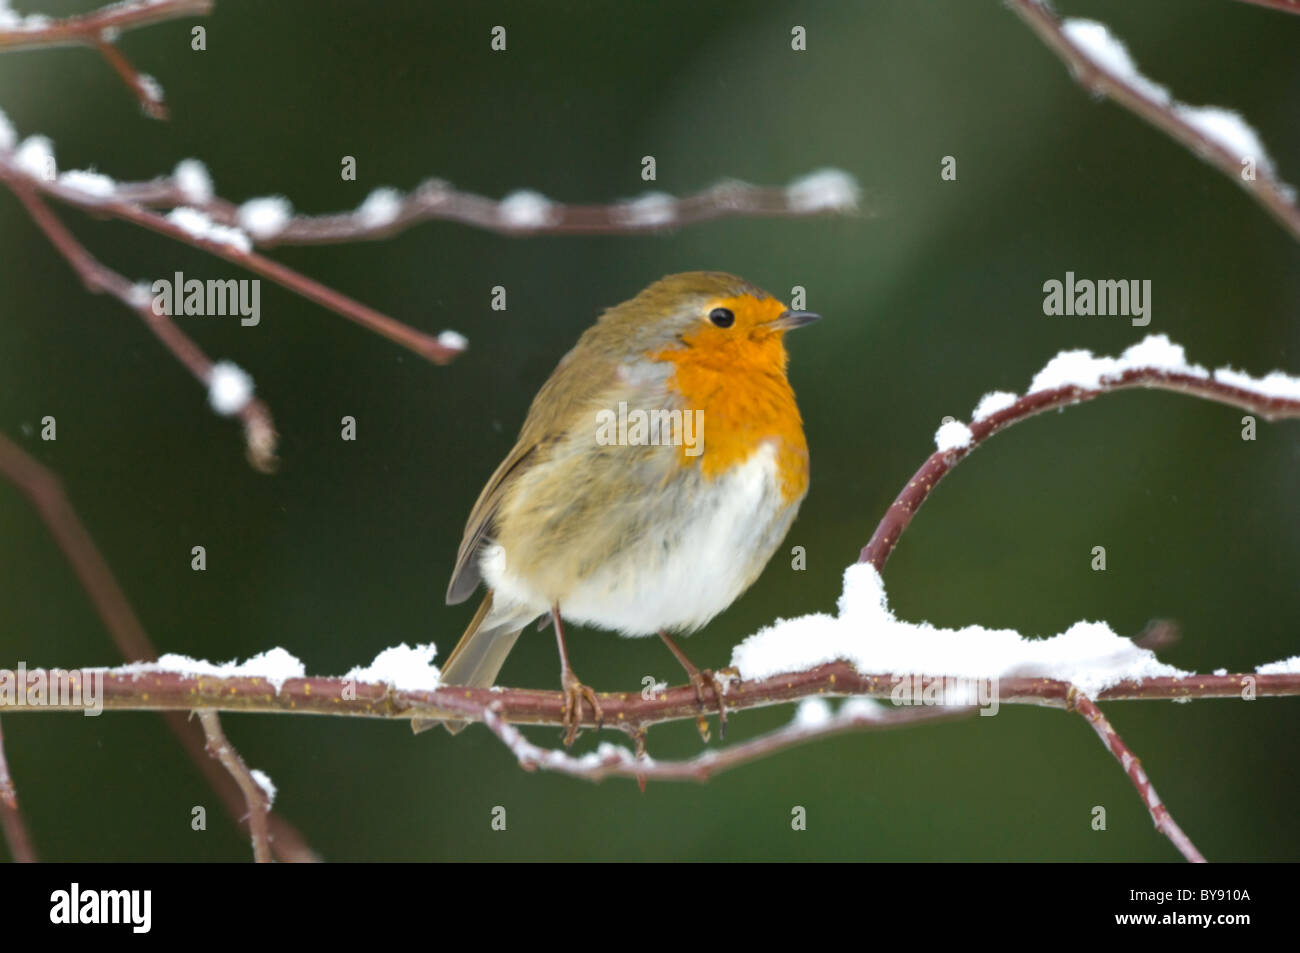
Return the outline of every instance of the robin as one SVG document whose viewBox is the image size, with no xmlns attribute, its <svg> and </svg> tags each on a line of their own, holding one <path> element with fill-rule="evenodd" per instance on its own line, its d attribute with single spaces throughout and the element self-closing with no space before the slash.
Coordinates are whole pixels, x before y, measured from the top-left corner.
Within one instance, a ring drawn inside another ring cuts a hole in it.
<svg viewBox="0 0 1300 953">
<path fill-rule="evenodd" d="M 819 320 L 819 314 L 794 310 L 739 277 L 719 272 L 691 272 L 667 276 L 603 315 L 560 362 L 533 401 L 517 442 L 487 483 L 471 512 L 445 599 L 460 604 L 484 581 L 488 593 L 441 672 L 444 685 L 491 687 L 523 628 L 539 618 L 555 625 L 565 703 L 566 746 L 575 739 L 585 700 L 599 725 L 604 715 L 595 693 L 578 679 L 568 659 L 562 620 L 636 636 L 659 635 L 685 668 L 703 709 L 705 686 L 711 689 L 726 730 L 722 694 L 711 674 L 694 666 L 668 633 L 693 633 L 719 614 L 753 583 L 785 536 L 809 487 L 809 456 L 800 416 L 786 372 L 785 332 Z M 442 722 L 455 734 L 465 723 Z"/>
</svg>

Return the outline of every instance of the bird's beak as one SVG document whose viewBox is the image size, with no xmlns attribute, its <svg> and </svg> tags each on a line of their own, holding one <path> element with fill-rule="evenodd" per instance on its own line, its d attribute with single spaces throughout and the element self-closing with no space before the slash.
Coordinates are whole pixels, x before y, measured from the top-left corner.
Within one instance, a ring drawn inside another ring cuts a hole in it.
<svg viewBox="0 0 1300 953">
<path fill-rule="evenodd" d="M 822 315 L 812 312 L 787 310 L 774 320 L 768 323 L 768 327 L 776 330 L 785 331 L 801 327 L 821 320 Z"/>
</svg>

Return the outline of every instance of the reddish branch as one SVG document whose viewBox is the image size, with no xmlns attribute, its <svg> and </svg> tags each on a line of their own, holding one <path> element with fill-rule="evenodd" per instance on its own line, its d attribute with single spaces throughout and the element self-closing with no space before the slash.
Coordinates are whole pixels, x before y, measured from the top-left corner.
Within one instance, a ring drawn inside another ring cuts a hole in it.
<svg viewBox="0 0 1300 953">
<path fill-rule="evenodd" d="M 210 710 L 196 712 L 207 740 L 206 751 L 224 766 L 241 790 L 248 810 L 247 819 L 250 830 L 255 862 L 268 864 L 272 859 L 268 821 L 269 801 L 266 793 L 253 777 L 242 758 L 225 737 L 217 712 Z"/>
<path fill-rule="evenodd" d="M 517 724 L 564 726 L 564 694 L 559 691 L 520 688 L 483 689 L 446 686 L 430 691 L 401 691 L 382 683 L 359 683 L 336 677 L 290 678 L 277 687 L 263 677 L 197 675 L 176 671 L 106 671 L 103 676 L 103 706 L 105 710 L 198 710 L 358 717 L 408 721 L 414 719 L 482 721 L 489 708 L 505 721 Z M 732 678 L 726 696 L 729 712 L 789 703 L 812 697 L 868 696 L 888 701 L 902 676 L 892 673 L 859 673 L 846 661 L 835 661 L 804 670 L 748 681 Z M 1152 678 L 1119 682 L 1096 695 L 1096 701 L 1235 699 L 1300 695 L 1300 674 L 1236 674 Z M 688 682 L 645 698 L 640 691 L 596 693 L 604 712 L 603 728 L 630 732 L 662 723 L 696 718 L 700 710 L 695 691 Z M 1001 704 L 1024 704 L 1069 709 L 1069 682 L 1037 677 L 1000 678 L 996 700 Z M 7 706 L 0 696 L 0 712 L 82 711 L 78 704 L 50 702 L 41 706 Z M 585 728 L 597 727 L 589 710 L 585 710 L 579 724 Z M 943 676 L 924 676 L 924 686 Z M 29 679 L 41 670 L 31 669 Z"/>
<path fill-rule="evenodd" d="M 583 756 L 571 756 L 565 751 L 542 748 L 529 742 L 518 729 L 504 718 L 495 705 L 489 705 L 483 714 L 483 722 L 510 750 L 524 770 L 544 770 L 598 782 L 609 777 L 632 778 L 643 784 L 647 780 L 704 782 L 719 773 L 781 752 L 814 740 L 853 732 L 876 731 L 973 716 L 977 709 L 933 707 L 894 708 L 857 706 L 858 710 L 842 711 L 821 724 L 809 725 L 796 721 L 778 730 L 717 750 L 707 750 L 692 758 L 675 762 L 654 760 L 645 755 L 643 745 L 638 744 L 636 750 L 613 744 L 601 744 L 596 752 Z M 627 729 L 634 739 L 643 738 L 632 729 Z"/>
<path fill-rule="evenodd" d="M 800 217 L 856 211 L 856 187 L 844 176 L 841 185 L 816 200 L 802 198 L 797 183 L 787 187 L 763 187 L 733 180 L 681 199 L 667 194 L 610 204 L 568 204 L 542 200 L 546 207 L 542 222 L 523 225 L 507 212 L 507 203 L 456 189 L 442 180 L 428 180 L 406 195 L 392 194 L 393 210 L 377 222 L 359 211 L 319 215 L 294 215 L 273 235 L 255 239 L 259 246 L 323 244 L 385 239 L 426 221 L 451 221 L 514 237 L 587 234 L 618 235 L 660 232 L 722 218 L 742 216 Z M 239 226 L 238 206 L 217 196 L 199 204 L 185 194 L 173 176 L 142 182 L 119 183 L 118 191 L 122 198 L 138 204 L 166 208 L 192 204 L 223 225 Z"/>
<path fill-rule="evenodd" d="M 1260 6 L 1276 11 L 1296 14 L 1300 14 L 1300 0 L 1239 0 L 1239 2 Z"/>
<path fill-rule="evenodd" d="M 680 213 L 666 224 L 630 219 L 624 206 L 550 206 L 553 217 L 548 224 L 535 227 L 505 224 L 499 203 L 438 184 L 428 184 L 399 202 L 401 211 L 383 226 L 371 224 L 360 213 L 290 218 L 281 230 L 268 237 L 247 236 L 250 245 L 307 244 L 384 238 L 413 224 L 436 218 L 462 221 L 486 229 L 519 234 L 549 234 L 582 232 L 627 233 L 656 230 L 727 215 L 808 215 L 847 209 L 829 194 L 816 199 L 800 198 L 797 188 L 774 189 L 735 184 L 681 200 L 665 197 Z M 110 197 L 96 196 L 54 180 L 33 176 L 12 162 L 12 155 L 0 154 L 0 177 L 13 191 L 24 187 L 96 216 L 114 217 L 201 249 L 273 281 L 436 363 L 446 364 L 463 349 L 408 326 L 261 255 L 231 243 L 197 235 L 150 208 L 187 205 L 201 210 L 212 222 L 232 228 L 239 227 L 238 209 L 220 198 L 198 201 L 184 194 L 173 178 L 116 185 Z"/>
<path fill-rule="evenodd" d="M 97 50 L 134 94 L 147 115 L 159 119 L 167 119 L 167 111 L 153 82 L 140 74 L 115 45 L 116 37 L 122 32 L 188 16 L 206 15 L 212 8 L 212 0 L 125 0 L 88 13 L 60 19 L 41 18 L 16 27 L 0 28 L 0 52 L 13 49 L 77 45 Z"/>
<path fill-rule="evenodd" d="M 1026 394 L 1004 409 L 968 424 L 972 437 L 967 446 L 933 453 L 917 471 L 893 502 L 860 555 L 859 562 L 868 562 L 880 571 L 917 511 L 944 475 L 988 438 L 1013 424 L 1046 411 L 1084 402 L 1110 392 L 1141 387 L 1189 394 L 1247 410 L 1269 420 L 1300 417 L 1300 400 L 1266 396 L 1206 377 L 1151 368 L 1133 368 L 1103 382 L 1097 389 L 1069 386 Z"/>
<path fill-rule="evenodd" d="M 1187 860 L 1196 863 L 1205 863 L 1205 858 L 1177 824 L 1155 790 L 1140 763 L 1094 703 L 1087 696 L 1072 690 L 1069 699 L 1070 706 L 1084 717 L 1128 775 L 1158 829 L 1168 837 Z"/>
<path fill-rule="evenodd" d="M 1066 64 L 1077 81 L 1095 94 L 1105 96 L 1162 131 L 1217 168 L 1249 193 L 1296 238 L 1300 240 L 1300 207 L 1297 203 L 1295 190 L 1269 169 L 1263 156 L 1243 157 L 1200 130 L 1180 114 L 1172 97 L 1166 102 L 1154 100 L 1126 77 L 1113 72 L 1067 35 L 1062 28 L 1063 23 L 1042 0 L 1008 0 L 1010 6 Z M 1248 0 L 1271 8 L 1296 12 L 1295 4 L 1263 0 Z M 1242 176 L 1244 158 L 1255 159 L 1255 176 L 1249 180 Z"/>
</svg>

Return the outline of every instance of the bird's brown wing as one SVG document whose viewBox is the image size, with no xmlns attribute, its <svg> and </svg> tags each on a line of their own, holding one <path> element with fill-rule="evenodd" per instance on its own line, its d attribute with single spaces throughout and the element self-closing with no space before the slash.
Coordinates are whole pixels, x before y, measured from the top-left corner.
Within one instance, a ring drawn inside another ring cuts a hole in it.
<svg viewBox="0 0 1300 953">
<path fill-rule="evenodd" d="M 490 531 L 496 512 L 512 478 L 527 470 L 530 463 L 536 456 L 536 446 L 524 443 L 521 439 L 494 473 L 481 493 L 471 512 L 459 550 L 446 597 L 447 604 L 457 604 L 466 600 L 482 581 L 477 557 L 481 543 Z"/>
<path fill-rule="evenodd" d="M 578 418 L 607 392 L 617 373 L 616 362 L 591 358 L 590 350 L 586 360 L 575 362 L 574 357 L 583 345 L 579 346 L 564 357 L 535 397 L 516 444 L 488 481 L 471 511 L 446 596 L 447 604 L 458 604 L 470 596 L 482 580 L 478 557 L 481 544 L 491 536 L 496 514 L 508 490 L 519 477 L 548 458 L 550 444 L 565 434 L 578 422 Z"/>
</svg>

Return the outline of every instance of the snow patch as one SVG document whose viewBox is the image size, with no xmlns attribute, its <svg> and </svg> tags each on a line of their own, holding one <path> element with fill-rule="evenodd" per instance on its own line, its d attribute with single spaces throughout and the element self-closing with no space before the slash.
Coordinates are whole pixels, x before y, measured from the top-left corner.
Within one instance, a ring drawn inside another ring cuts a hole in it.
<svg viewBox="0 0 1300 953">
<path fill-rule="evenodd" d="M 731 663 L 747 681 L 805 669 L 836 660 L 846 660 L 863 674 L 916 674 L 954 676 L 971 679 L 1038 677 L 1069 681 L 1091 697 L 1122 680 L 1164 676 L 1180 678 L 1192 674 L 1158 661 L 1154 653 L 1115 633 L 1106 623 L 1081 621 L 1050 638 L 1028 638 L 1011 629 L 990 629 L 976 625 L 951 630 L 897 619 L 889 608 L 882 578 L 868 563 L 847 567 L 836 617 L 822 613 L 778 621 L 746 639 L 734 649 Z"/>
<path fill-rule="evenodd" d="M 237 217 L 240 227 L 256 239 L 269 239 L 281 232 L 293 216 L 292 204 L 285 198 L 280 196 L 268 196 L 248 200 L 239 207 Z"/>
<path fill-rule="evenodd" d="M 403 643 L 397 646 L 384 649 L 377 655 L 369 666 L 352 668 L 343 678 L 364 683 L 386 683 L 401 691 L 432 691 L 441 686 L 441 674 L 439 668 L 432 664 L 436 654 L 436 646 L 432 643 L 418 645 L 413 648 Z"/>
<path fill-rule="evenodd" d="M 221 361 L 212 366 L 208 381 L 210 406 L 220 415 L 229 416 L 239 413 L 253 397 L 254 383 L 250 375 L 233 362 Z"/>
<path fill-rule="evenodd" d="M 278 694 L 287 680 L 306 677 L 304 664 L 282 648 L 278 647 L 254 656 L 243 662 L 233 661 L 217 664 L 172 653 L 165 654 L 156 661 L 133 663 L 108 670 L 114 673 L 137 675 L 153 672 L 170 672 L 192 677 L 256 677 L 264 679 L 273 686 Z"/>
<path fill-rule="evenodd" d="M 860 194 L 860 189 L 855 179 L 846 172 L 836 169 L 824 169 L 815 171 L 792 182 L 786 189 L 787 200 L 792 210 L 801 213 L 827 210 L 842 211 L 856 209 Z"/>
<path fill-rule="evenodd" d="M 173 172 L 173 178 L 177 187 L 187 201 L 201 206 L 212 200 L 214 193 L 213 181 L 204 163 L 194 158 L 187 158 L 178 163 Z"/>
</svg>

